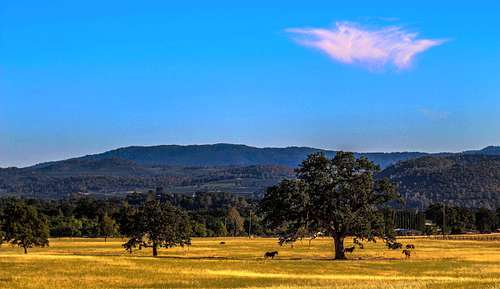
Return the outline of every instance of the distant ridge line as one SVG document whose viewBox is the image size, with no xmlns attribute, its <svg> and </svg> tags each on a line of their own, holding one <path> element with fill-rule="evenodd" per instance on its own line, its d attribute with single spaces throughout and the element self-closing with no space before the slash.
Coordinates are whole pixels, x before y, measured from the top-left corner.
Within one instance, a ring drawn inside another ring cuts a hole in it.
<svg viewBox="0 0 500 289">
<path fill-rule="evenodd" d="M 256 147 L 243 144 L 218 143 L 210 144 L 179 145 L 175 144 L 144 146 L 137 145 L 122 147 L 99 153 L 57 161 L 36 164 L 31 168 L 40 168 L 58 162 L 63 162 L 73 160 L 100 160 L 108 158 L 119 158 L 134 162 L 140 165 L 179 166 L 224 166 L 279 165 L 295 167 L 308 155 L 315 152 L 322 152 L 331 157 L 335 155 L 335 150 L 322 149 L 303 146 L 273 147 Z M 383 168 L 400 161 L 427 155 L 433 155 L 442 156 L 456 154 L 447 152 L 434 153 L 403 151 L 404 152 L 366 152 L 362 153 L 356 152 L 356 156 L 364 156 L 378 164 Z M 500 155 L 500 146 L 489 146 L 479 150 L 472 150 L 461 152 L 465 154 L 477 154 Z"/>
</svg>

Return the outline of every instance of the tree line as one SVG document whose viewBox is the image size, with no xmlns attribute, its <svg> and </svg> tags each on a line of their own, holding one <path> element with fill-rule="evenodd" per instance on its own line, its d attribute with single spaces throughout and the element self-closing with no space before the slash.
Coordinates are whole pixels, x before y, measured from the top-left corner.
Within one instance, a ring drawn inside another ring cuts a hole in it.
<svg viewBox="0 0 500 289">
<path fill-rule="evenodd" d="M 133 249 L 152 248 L 153 255 L 157 255 L 159 248 L 190 245 L 191 237 L 256 235 L 261 236 L 278 236 L 280 244 L 284 245 L 305 238 L 311 240 L 321 235 L 332 237 L 335 259 L 345 259 L 343 241 L 348 236 L 354 236 L 359 244 L 381 238 L 389 243 L 394 241 L 395 228 L 415 229 L 429 234 L 436 233 L 436 229 L 450 233 L 462 233 L 468 230 L 493 231 L 500 226 L 500 210 L 462 208 L 435 204 L 422 213 L 411 210 L 396 210 L 391 206 L 396 202 L 402 202 L 393 184 L 387 179 L 378 179 L 374 177 L 380 168 L 365 158 L 356 159 L 352 153 L 339 152 L 331 159 L 321 154 L 311 154 L 296 170 L 296 178 L 284 180 L 275 186 L 269 187 L 263 197 L 259 200 L 227 193 L 206 192 L 189 195 L 165 193 L 161 187 L 147 193 L 132 193 L 123 198 L 96 199 L 90 196 L 61 200 L 47 200 L 6 198 L 0 199 L 0 241 L 22 247 L 26 251 L 34 246 L 48 246 L 48 237 L 101 237 L 105 238 L 118 236 L 128 238 L 122 246 L 131 253 Z M 431 220 L 435 226 L 426 226 L 425 220 Z"/>
</svg>

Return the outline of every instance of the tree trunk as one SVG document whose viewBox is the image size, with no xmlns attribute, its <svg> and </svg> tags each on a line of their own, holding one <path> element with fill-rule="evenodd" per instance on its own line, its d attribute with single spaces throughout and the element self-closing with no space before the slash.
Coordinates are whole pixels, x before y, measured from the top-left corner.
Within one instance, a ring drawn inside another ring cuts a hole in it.
<svg viewBox="0 0 500 289">
<path fill-rule="evenodd" d="M 27 247 L 25 246 L 23 246 L 24 252 L 25 254 L 29 253 L 27 251 Z"/>
<path fill-rule="evenodd" d="M 153 257 L 156 257 L 158 255 L 157 248 L 158 245 L 155 243 L 154 242 L 152 246 L 153 252 Z"/>
<path fill-rule="evenodd" d="M 334 238 L 335 256 L 335 260 L 345 260 L 346 258 L 344 251 L 344 237 L 339 236 L 335 236 Z"/>
</svg>

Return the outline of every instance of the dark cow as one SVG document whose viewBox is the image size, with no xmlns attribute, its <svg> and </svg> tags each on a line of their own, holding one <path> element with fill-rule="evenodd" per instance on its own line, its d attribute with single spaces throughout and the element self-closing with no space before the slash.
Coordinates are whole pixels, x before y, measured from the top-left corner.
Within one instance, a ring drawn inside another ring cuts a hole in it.
<svg viewBox="0 0 500 289">
<path fill-rule="evenodd" d="M 402 249 L 402 254 L 405 254 L 405 256 L 407 259 L 411 257 L 411 251 L 408 249 L 404 249 L 403 251 Z"/>
<path fill-rule="evenodd" d="M 355 237 L 353 241 L 354 243 L 354 244 L 359 246 L 360 249 L 364 249 L 364 245 L 356 238 Z"/>
<path fill-rule="evenodd" d="M 351 246 L 353 247 L 345 248 L 344 249 L 344 253 L 353 253 L 353 252 L 355 248 L 355 246 Z"/>
<path fill-rule="evenodd" d="M 406 249 L 415 249 L 415 245 L 411 244 L 407 244 L 406 247 Z"/>
<path fill-rule="evenodd" d="M 223 240 L 222 242 L 221 240 L 220 245 L 225 245 L 226 244 Z"/>
<path fill-rule="evenodd" d="M 274 259 L 274 257 L 278 255 L 278 251 L 274 251 L 270 252 L 266 252 L 264 255 L 265 260 L 266 259 L 269 258 Z"/>
</svg>

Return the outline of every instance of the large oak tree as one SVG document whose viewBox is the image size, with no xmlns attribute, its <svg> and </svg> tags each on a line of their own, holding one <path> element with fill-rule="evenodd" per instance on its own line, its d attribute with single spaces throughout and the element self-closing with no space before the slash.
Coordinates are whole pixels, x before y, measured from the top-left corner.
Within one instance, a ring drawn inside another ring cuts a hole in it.
<svg viewBox="0 0 500 289">
<path fill-rule="evenodd" d="M 337 152 L 334 158 L 330 159 L 320 153 L 312 154 L 305 160 L 296 171 L 297 178 L 293 180 L 286 180 L 268 189 L 261 203 L 260 209 L 264 216 L 264 221 L 273 228 L 279 230 L 281 242 L 292 242 L 302 237 L 311 235 L 318 232 L 326 233 L 334 239 L 335 259 L 345 259 L 344 248 L 344 238 L 349 235 L 361 240 L 375 241 L 376 237 L 387 239 L 393 237 L 388 235 L 380 209 L 383 204 L 397 198 L 394 186 L 386 179 L 376 181 L 374 174 L 379 171 L 379 167 L 363 157 L 356 159 L 353 153 L 347 152 Z"/>
</svg>

